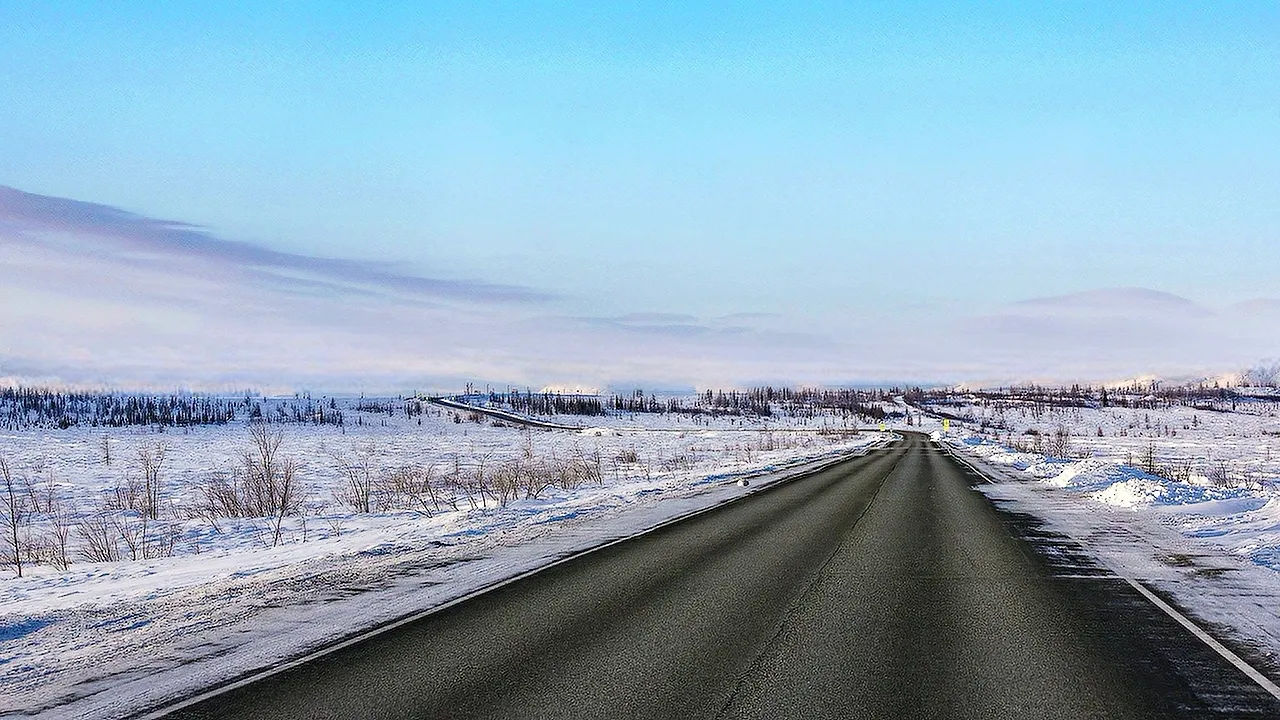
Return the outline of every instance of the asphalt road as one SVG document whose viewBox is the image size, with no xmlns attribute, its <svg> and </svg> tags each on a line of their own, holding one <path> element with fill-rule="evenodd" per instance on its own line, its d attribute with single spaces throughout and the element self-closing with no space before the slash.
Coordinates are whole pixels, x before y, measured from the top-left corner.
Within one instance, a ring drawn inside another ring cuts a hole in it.
<svg viewBox="0 0 1280 720">
<path fill-rule="evenodd" d="M 1121 581 L 1079 559 L 1064 566 L 1062 547 L 1047 553 L 1033 520 L 1000 511 L 970 485 L 978 480 L 921 437 L 913 439 L 540 573 L 400 628 L 176 712 L 174 718 L 1052 718 L 1280 717 L 1280 704 Z"/>
</svg>

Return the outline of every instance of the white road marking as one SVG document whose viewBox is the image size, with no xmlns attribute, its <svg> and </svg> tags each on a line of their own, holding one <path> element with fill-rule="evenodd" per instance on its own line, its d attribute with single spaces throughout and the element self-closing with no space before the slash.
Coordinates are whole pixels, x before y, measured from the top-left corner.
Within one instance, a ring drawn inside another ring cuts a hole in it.
<svg viewBox="0 0 1280 720">
<path fill-rule="evenodd" d="M 1194 635 L 1273 696 L 1280 700 L 1280 687 L 1178 611 L 1160 598 L 1139 582 L 1131 578 L 1123 577 L 1129 584 L 1151 602 L 1175 620 Z"/>
<path fill-rule="evenodd" d="M 166 705 L 140 716 L 135 720 L 159 720 L 173 713 L 250 684 L 282 673 L 298 666 L 443 611 L 462 603 L 563 564 L 654 532 L 675 524 L 737 502 L 756 494 L 822 471 L 834 466 L 888 447 L 898 438 L 892 437 L 882 442 L 827 461 L 804 466 L 793 476 L 786 476 L 713 505 L 689 512 L 632 534 L 591 547 L 476 590 L 442 604 L 374 628 L 335 644 L 329 645 L 297 658 L 251 674 L 240 679 L 177 702 Z M 763 471 L 756 476 L 771 474 Z M 777 472 L 797 469 L 787 468 Z"/>
<path fill-rule="evenodd" d="M 1280 700 L 1280 686 L 1270 679 L 1162 599 L 1138 581 L 1122 574 L 1113 576 L 1124 580 L 1150 602 L 1176 621 L 1200 640 L 1274 697 Z M 987 474 L 962 458 L 949 446 L 939 441 L 938 445 L 942 446 L 952 458 L 977 473 L 991 484 L 995 483 Z M 1083 548 L 1085 543 L 1080 543 Z"/>
</svg>

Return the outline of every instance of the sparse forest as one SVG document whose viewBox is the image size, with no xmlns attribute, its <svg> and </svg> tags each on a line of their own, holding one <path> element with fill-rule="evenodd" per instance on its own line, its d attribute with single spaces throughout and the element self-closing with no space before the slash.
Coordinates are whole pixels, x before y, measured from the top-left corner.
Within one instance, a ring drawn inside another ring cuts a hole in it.
<svg viewBox="0 0 1280 720">
<path fill-rule="evenodd" d="M 459 396 L 458 400 L 475 402 L 479 398 L 489 405 L 532 416 L 570 415 L 597 416 L 608 414 L 639 414 L 752 418 L 765 419 L 779 414 L 792 417 L 811 417 L 833 413 L 841 418 L 880 422 L 895 413 L 894 397 L 902 393 L 896 389 L 878 390 L 779 388 L 765 386 L 744 390 L 709 390 L 693 395 L 668 395 L 661 397 L 638 388 L 627 394 L 611 394 L 605 403 L 598 396 L 550 393 L 491 392 L 484 396 Z"/>
</svg>

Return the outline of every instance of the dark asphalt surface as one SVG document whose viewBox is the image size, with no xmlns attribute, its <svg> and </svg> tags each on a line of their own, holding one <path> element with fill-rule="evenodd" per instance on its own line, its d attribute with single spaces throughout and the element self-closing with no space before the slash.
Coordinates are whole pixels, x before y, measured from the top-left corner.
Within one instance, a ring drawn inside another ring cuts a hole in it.
<svg viewBox="0 0 1280 720">
<path fill-rule="evenodd" d="M 172 718 L 1054 718 L 1280 717 L 1280 704 L 1126 585 L 1079 557 L 1064 570 L 1064 549 L 1047 544 L 1033 519 L 1000 511 L 970 485 L 978 480 L 923 438 L 915 438 L 548 570 L 400 628 L 179 711 Z"/>
</svg>

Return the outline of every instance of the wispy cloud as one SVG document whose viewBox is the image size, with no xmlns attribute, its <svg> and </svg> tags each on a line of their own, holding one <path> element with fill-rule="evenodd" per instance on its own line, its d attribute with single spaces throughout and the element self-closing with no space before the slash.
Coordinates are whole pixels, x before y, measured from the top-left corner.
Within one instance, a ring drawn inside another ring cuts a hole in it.
<svg viewBox="0 0 1280 720">
<path fill-rule="evenodd" d="M 381 264 L 298 255 L 226 239 L 190 224 L 152 219 L 102 205 L 0 188 L 0 375 L 83 383 L 193 387 L 296 386 L 369 389 L 423 388 L 475 379 L 532 384 L 585 383 L 603 386 L 618 377 L 644 377 L 670 385 L 735 383 L 749 377 L 777 377 L 806 363 L 798 334 L 787 339 L 766 325 L 777 319 L 766 315 L 705 319 L 692 314 L 636 312 L 600 318 L 571 312 L 595 305 L 592 298 L 566 298 L 531 288 L 476 281 L 449 281 L 418 277 Z"/>
<path fill-rule="evenodd" d="M 969 317 L 961 322 L 957 350 L 975 358 L 985 354 L 988 361 L 984 377 L 1051 381 L 1056 379 L 1105 380 L 1150 373 L 1177 375 L 1224 372 L 1274 352 L 1274 339 L 1280 314 L 1268 314 L 1271 301 L 1257 300 L 1227 308 L 1213 308 L 1172 293 L 1141 288 L 1110 288 L 1069 295 L 1029 299 L 1002 306 L 993 312 Z"/>
<path fill-rule="evenodd" d="M 770 313 L 642 312 L 596 313 L 601 298 L 559 297 L 536 288 L 420 276 L 386 264 L 312 257 L 230 240 L 190 224 L 152 219 L 110 207 L 0 187 L 0 377 L 108 385 L 205 388 L 284 387 L 379 390 L 445 388 L 476 380 L 502 384 L 616 386 L 620 380 L 643 378 L 647 387 L 670 387 L 882 381 L 1089 381 L 1139 375 L 1229 371 L 1279 353 L 1280 301 L 1263 299 L 1217 308 L 1158 290 L 1120 288 L 1014 302 L 982 314 L 953 308 L 882 308 L 867 300 L 813 318 Z"/>
<path fill-rule="evenodd" d="M 1004 309 L 1005 313 L 1027 312 L 1033 314 L 1041 314 L 1093 316 L 1112 316 L 1161 321 L 1197 317 L 1203 318 L 1213 315 L 1212 311 L 1186 298 L 1171 293 L 1143 288 L 1110 288 L 1057 296 L 1028 299 L 1013 303 Z"/>
<path fill-rule="evenodd" d="M 748 343 L 755 346 L 755 352 L 777 357 L 779 351 L 785 353 L 830 346 L 829 338 L 819 333 L 781 329 L 775 326 L 779 316 L 765 313 L 746 313 L 708 318 L 686 314 L 664 313 L 630 313 L 618 316 L 548 316 L 540 319 L 542 327 L 588 329 L 621 337 L 632 336 L 664 337 L 695 342 L 730 343 L 737 345 Z"/>
<path fill-rule="evenodd" d="M 404 272 L 389 264 L 286 253 L 245 242 L 223 239 L 202 228 L 181 222 L 149 218 L 104 205 L 25 192 L 0 185 L 0 223 L 11 231 L 6 236 L 92 255 L 164 262 L 182 259 L 202 260 L 232 272 L 252 272 L 303 292 L 321 290 L 336 293 L 387 292 L 438 300 L 491 303 L 496 302 L 541 302 L 552 298 L 548 293 L 524 287 L 475 281 L 430 278 Z"/>
</svg>

